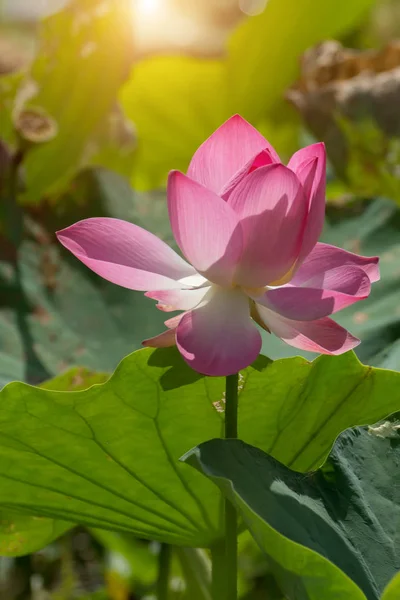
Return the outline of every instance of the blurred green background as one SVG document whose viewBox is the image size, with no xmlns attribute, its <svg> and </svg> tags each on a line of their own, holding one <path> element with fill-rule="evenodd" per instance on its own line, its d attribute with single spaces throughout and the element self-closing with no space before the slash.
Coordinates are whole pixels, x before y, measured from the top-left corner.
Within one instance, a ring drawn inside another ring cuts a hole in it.
<svg viewBox="0 0 400 600">
<path fill-rule="evenodd" d="M 150 301 L 137 294 L 113 286 L 86 271 L 56 245 L 53 231 L 84 217 L 106 215 L 133 220 L 173 244 L 166 213 L 164 185 L 170 168 L 185 170 L 197 146 L 232 114 L 239 113 L 262 131 L 285 160 L 299 147 L 317 138 L 326 142 L 330 160 L 325 241 L 359 253 L 381 256 L 382 281 L 363 305 L 347 309 L 338 320 L 362 339 L 358 354 L 367 364 L 400 369 L 399 259 L 400 255 L 400 4 L 398 0 L 57 0 L 0 0 L 0 386 L 16 379 L 39 385 L 56 376 L 58 389 L 76 389 L 104 379 L 125 355 L 140 347 L 141 340 L 159 332 L 163 318 Z M 0 559 L 0 597 L 5 600 L 85 599 L 138 600 L 153 598 L 160 545 L 111 533 L 76 529 L 43 550 L 15 559 L 22 538 L 26 553 L 44 545 L 59 532 L 28 529 L 13 532 L 9 515 L 0 516 L 0 548 L 5 557 Z M 240 539 L 241 597 L 248 600 L 282 597 L 271 590 L 266 562 L 248 534 Z M 187 598 L 181 574 L 188 559 L 176 550 L 170 599 Z M 273 358 L 293 355 L 295 351 L 265 333 L 263 352 Z"/>
</svg>

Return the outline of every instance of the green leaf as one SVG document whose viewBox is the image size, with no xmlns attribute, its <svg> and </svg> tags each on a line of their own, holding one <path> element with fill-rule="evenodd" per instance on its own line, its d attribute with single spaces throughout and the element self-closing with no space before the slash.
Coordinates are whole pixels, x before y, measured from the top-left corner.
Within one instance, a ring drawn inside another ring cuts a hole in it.
<svg viewBox="0 0 400 600">
<path fill-rule="evenodd" d="M 131 5 L 129 0 L 121 0 L 117 2 L 105 2 L 101 0 L 73 0 L 60 12 L 46 19 L 42 25 L 38 54 L 29 74 L 30 86 L 36 91 L 27 106 L 41 107 L 56 121 L 58 133 L 51 141 L 31 149 L 25 162 L 26 182 L 25 201 L 38 202 L 44 193 L 58 192 L 75 173 L 89 153 L 89 144 L 97 135 L 97 131 L 115 103 L 118 90 L 128 75 L 132 56 L 132 42 Z"/>
<path fill-rule="evenodd" d="M 79 391 L 84 390 L 96 384 L 104 383 L 109 377 L 109 375 L 104 373 L 95 373 L 83 367 L 76 367 L 51 379 L 46 381 L 39 386 L 43 389 L 58 391 Z"/>
<path fill-rule="evenodd" d="M 36 388 L 20 383 L 8 384 L 0 395 L 0 507 L 100 528 L 110 529 L 164 542 L 197 547 L 211 546 L 221 534 L 219 495 L 213 485 L 199 474 L 178 462 L 180 456 L 209 437 L 220 437 L 223 425 L 223 378 L 204 378 L 186 365 L 175 348 L 153 351 L 141 350 L 124 359 L 112 377 L 103 384 L 69 394 Z M 400 408 L 400 374 L 362 366 L 352 353 L 338 357 L 321 357 L 311 364 L 301 358 L 271 362 L 262 356 L 242 374 L 240 394 L 240 436 L 248 443 L 256 445 L 297 470 L 308 471 L 322 465 L 335 439 L 343 429 L 361 423 L 373 423 Z"/>
<path fill-rule="evenodd" d="M 38 516 L 30 516 L 11 509 L 0 509 L 0 556 L 18 556 L 34 552 L 42 548 L 60 536 L 73 525 L 69 522 L 45 518 Z"/>
<path fill-rule="evenodd" d="M 126 115 L 135 123 L 138 132 L 139 146 L 134 168 L 133 183 L 138 189 L 158 187 L 163 184 L 170 169 L 176 168 L 185 170 L 194 151 L 226 118 L 238 112 L 256 125 L 263 121 L 263 128 L 275 130 L 277 105 L 285 111 L 283 96 L 286 88 L 296 78 L 300 56 L 306 48 L 326 37 L 335 37 L 355 24 L 373 0 L 304 0 L 269 0 L 262 14 L 243 20 L 228 39 L 226 52 L 219 58 L 205 59 L 182 56 L 161 56 L 149 57 L 135 65 L 131 79 L 122 91 L 121 98 Z"/>
<path fill-rule="evenodd" d="M 271 568 L 286 596 L 314 600 L 365 599 L 364 595 L 354 582 L 337 567 L 321 556 L 327 546 L 337 553 L 343 565 L 352 570 L 356 580 L 362 580 L 364 573 L 351 548 L 325 520 L 324 507 L 320 505 L 320 498 L 304 476 L 291 471 L 261 451 L 238 440 L 210 440 L 191 451 L 182 459 L 212 480 L 233 503 L 258 543 L 270 559 Z M 377 598 L 370 593 L 369 598 Z"/>
<path fill-rule="evenodd" d="M 207 398 L 206 389 L 213 396 L 217 385 L 217 399 L 222 397 L 222 381 L 210 379 L 210 383 L 189 369 L 181 369 L 181 357 L 174 351 L 171 362 L 149 351 L 141 351 L 127 358 L 108 382 L 85 391 L 68 394 L 32 388 L 23 384 L 11 384 L 3 390 L 1 420 L 1 478 L 0 504 L 26 510 L 38 515 L 70 520 L 90 526 L 134 533 L 141 537 L 194 546 L 203 546 L 219 535 L 219 502 L 211 484 L 178 462 L 179 456 L 194 442 L 198 443 L 208 435 L 210 427 L 217 436 L 221 428 L 221 418 Z M 189 386 L 188 394 L 182 401 L 181 388 L 185 384 Z"/>
<path fill-rule="evenodd" d="M 35 516 L 30 516 L 8 508 L 0 510 L 0 556 L 16 556 L 33 552 L 45 546 L 58 537 L 72 526 L 71 522 L 51 519 Z M 96 374 L 84 368 L 75 368 L 42 384 L 41 388 L 62 391 L 81 390 L 86 389 L 96 383 L 104 382 L 109 377 L 103 374 Z"/>
<path fill-rule="evenodd" d="M 389 584 L 385 589 L 383 594 L 381 600 L 397 600 L 400 596 L 400 573 L 398 573 L 392 580 Z"/>
<path fill-rule="evenodd" d="M 261 451 L 240 441 L 212 440 L 189 452 L 184 460 L 211 478 L 240 509 L 252 533 L 274 562 L 286 568 L 289 563 L 282 564 L 282 555 L 274 553 L 279 541 L 275 543 L 270 528 L 281 535 L 322 555 L 346 573 L 362 590 L 368 599 L 378 600 L 383 589 L 399 568 L 400 542 L 396 531 L 400 512 L 400 475 L 398 471 L 400 456 L 400 438 L 394 428 L 389 438 L 380 432 L 378 436 L 360 429 L 347 431 L 339 437 L 328 460 L 320 471 L 304 476 L 291 470 Z M 298 562 L 307 561 L 307 553 L 293 546 L 293 553 Z"/>
</svg>

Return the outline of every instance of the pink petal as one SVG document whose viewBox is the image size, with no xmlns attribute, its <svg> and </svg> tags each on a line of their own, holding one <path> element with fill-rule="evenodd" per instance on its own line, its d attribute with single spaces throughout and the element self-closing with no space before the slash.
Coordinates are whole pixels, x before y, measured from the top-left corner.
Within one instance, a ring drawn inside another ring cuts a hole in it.
<svg viewBox="0 0 400 600">
<path fill-rule="evenodd" d="M 171 328 L 154 337 L 148 339 L 143 341 L 142 345 L 146 347 L 161 348 L 174 346 L 176 343 L 176 328 L 173 329 Z"/>
<path fill-rule="evenodd" d="M 253 159 L 250 167 L 249 172 L 252 172 L 257 169 L 263 166 L 267 166 L 271 164 L 277 163 L 279 164 L 281 162 L 278 156 L 271 146 L 270 149 L 265 149 L 261 152 Z"/>
<path fill-rule="evenodd" d="M 288 167 L 295 172 L 303 185 L 309 202 L 308 217 L 299 259 L 301 260 L 307 256 L 317 242 L 322 231 L 325 217 L 326 163 L 326 153 L 324 143 L 317 143 L 301 149 L 294 154 L 288 163 Z"/>
<path fill-rule="evenodd" d="M 327 272 L 320 288 L 287 286 L 267 291 L 262 297 L 251 296 L 255 301 L 287 318 L 302 321 L 310 321 L 325 317 L 367 297 L 370 292 L 371 284 L 369 278 L 363 270 L 357 267 L 340 267 Z"/>
<path fill-rule="evenodd" d="M 297 348 L 308 351 L 313 352 L 332 355 L 338 355 L 353 349 L 361 342 L 345 329 L 328 317 L 313 321 L 299 321 L 286 319 L 264 307 L 257 305 L 259 315 L 269 330 L 288 344 Z"/>
<path fill-rule="evenodd" d="M 159 301 L 163 306 L 162 310 L 166 312 L 177 310 L 190 310 L 194 308 L 199 304 L 210 289 L 210 286 L 191 290 L 181 290 L 177 289 L 169 290 L 161 290 L 148 292 L 144 295 L 148 297 Z"/>
<path fill-rule="evenodd" d="M 169 174 L 168 187 L 168 205 L 171 224 L 175 238 L 183 253 L 199 272 L 212 282 L 224 285 L 230 285 L 235 267 L 242 251 L 242 233 L 237 217 L 231 207 L 217 195 L 178 171 L 174 171 Z"/>
<path fill-rule="evenodd" d="M 274 162 L 280 162 L 278 156 L 273 148 L 257 130 L 239 115 L 234 115 L 214 132 L 198 149 L 194 155 L 188 169 L 188 176 L 221 196 L 229 187 L 229 181 L 262 151 L 267 149 L 273 158 Z"/>
<path fill-rule="evenodd" d="M 265 149 L 254 157 L 254 156 L 238 171 L 236 173 L 222 189 L 220 193 L 221 197 L 227 201 L 230 195 L 233 190 L 244 177 L 248 174 L 261 167 L 280 162 L 279 160 L 274 160 L 273 156 L 269 150 Z"/>
<path fill-rule="evenodd" d="M 228 205 L 232 207 L 240 220 L 244 236 L 244 250 L 235 277 L 235 283 L 247 287 L 258 287 L 273 283 L 285 276 L 295 263 L 300 249 L 304 230 L 307 207 L 307 202 L 301 184 L 293 172 L 281 164 L 276 164 L 269 166 L 261 167 L 245 177 L 233 191 L 228 200 Z"/>
<path fill-rule="evenodd" d="M 181 313 L 181 314 L 175 316 L 165 321 L 164 324 L 170 329 L 176 329 L 176 328 L 183 317 L 185 313 Z"/>
<path fill-rule="evenodd" d="M 177 287 L 190 287 L 180 284 L 177 280 L 196 273 L 195 269 L 185 261 L 165 243 L 154 235 L 138 226 L 122 220 L 110 218 L 91 218 L 81 221 L 57 233 L 58 241 L 93 271 L 102 277 L 118 285 L 131 289 L 142 291 L 153 289 L 165 289 Z"/>
<path fill-rule="evenodd" d="M 376 257 L 365 257 L 357 255 L 337 247 L 322 243 L 317 243 L 300 267 L 291 282 L 292 284 L 297 285 L 313 287 L 326 287 L 326 285 L 322 285 L 327 272 L 337 268 L 356 267 L 361 268 L 367 275 L 372 283 L 378 281 L 380 277 L 378 263 L 380 258 Z"/>
<path fill-rule="evenodd" d="M 186 362 L 195 370 L 206 375 L 225 376 L 235 373 L 251 364 L 257 357 L 261 348 L 261 337 L 250 316 L 249 302 L 246 296 L 238 290 L 214 289 L 198 308 L 185 314 L 178 326 L 176 339 L 178 348 Z"/>
</svg>

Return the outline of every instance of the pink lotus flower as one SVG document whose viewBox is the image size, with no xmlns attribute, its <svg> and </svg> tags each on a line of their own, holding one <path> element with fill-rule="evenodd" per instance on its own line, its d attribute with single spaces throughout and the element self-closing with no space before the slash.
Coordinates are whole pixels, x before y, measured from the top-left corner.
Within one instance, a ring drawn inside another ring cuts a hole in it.
<svg viewBox="0 0 400 600">
<path fill-rule="evenodd" d="M 168 183 L 168 208 L 173 234 L 187 262 L 156 236 L 131 223 L 111 218 L 93 218 L 81 221 L 57 233 L 59 241 L 88 267 L 107 280 L 127 288 L 146 292 L 146 296 L 158 301 L 158 308 L 164 311 L 184 311 L 165 322 L 168 330 L 144 342 L 145 346 L 160 347 L 176 345 L 186 362 L 194 369 L 204 374 L 225 376 L 243 369 L 256 359 L 261 349 L 261 336 L 256 324 L 297 348 L 325 354 L 340 354 L 355 347 L 360 341 L 327 316 L 369 296 L 372 282 L 379 280 L 378 258 L 365 258 L 317 241 L 323 226 L 325 207 L 325 178 L 326 162 L 324 144 L 318 143 L 297 151 L 285 167 L 262 135 L 240 116 L 234 116 L 225 123 L 200 146 L 193 157 L 186 175 L 177 171 L 170 172 Z"/>
</svg>

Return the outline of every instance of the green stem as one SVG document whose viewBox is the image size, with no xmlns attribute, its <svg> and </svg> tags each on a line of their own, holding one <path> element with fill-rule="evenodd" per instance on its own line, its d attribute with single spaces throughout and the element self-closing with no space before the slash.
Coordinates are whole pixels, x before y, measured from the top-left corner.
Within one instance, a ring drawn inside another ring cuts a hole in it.
<svg viewBox="0 0 400 600">
<path fill-rule="evenodd" d="M 225 539 L 222 539 L 214 544 L 211 548 L 212 570 L 212 582 L 211 587 L 213 600 L 223 600 L 227 599 L 226 593 L 226 581 L 225 574 L 226 570 L 225 559 Z"/>
<path fill-rule="evenodd" d="M 159 567 L 157 585 L 156 591 L 157 595 L 157 600 L 168 600 L 168 588 L 170 571 L 171 557 L 171 549 L 170 545 L 162 543 L 159 556 Z"/>
<path fill-rule="evenodd" d="M 237 594 L 237 515 L 235 507 L 227 498 L 225 501 L 225 557 L 226 579 L 226 596 L 227 600 L 237 600 Z M 225 412 L 225 438 L 238 438 L 238 374 L 234 374 L 226 377 Z"/>
<path fill-rule="evenodd" d="M 225 438 L 238 438 L 238 374 L 234 374 L 226 377 L 225 409 Z"/>
<path fill-rule="evenodd" d="M 238 529 L 236 508 L 227 498 L 224 502 L 225 528 L 225 538 L 211 547 L 212 563 L 212 596 L 213 600 L 237 600 L 237 535 Z M 225 406 L 225 438 L 238 438 L 238 374 L 234 374 L 226 377 Z"/>
</svg>

